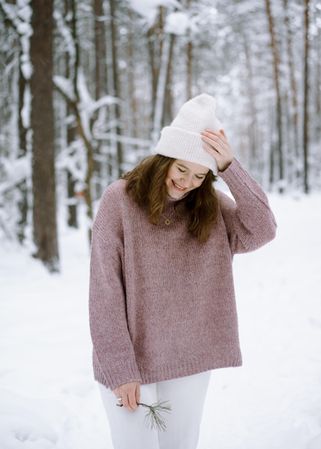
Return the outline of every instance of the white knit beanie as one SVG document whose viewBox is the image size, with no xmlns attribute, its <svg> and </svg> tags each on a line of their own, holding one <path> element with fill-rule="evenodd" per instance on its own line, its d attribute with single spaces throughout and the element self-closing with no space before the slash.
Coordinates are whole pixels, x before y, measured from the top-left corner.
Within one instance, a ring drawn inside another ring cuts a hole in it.
<svg viewBox="0 0 321 449">
<path fill-rule="evenodd" d="M 222 130 L 222 125 L 215 115 L 216 103 L 215 98 L 207 94 L 203 93 L 187 101 L 180 109 L 176 117 L 169 126 L 164 127 L 161 132 L 161 136 L 155 147 L 152 151 L 155 154 L 159 154 L 173 158 L 184 160 L 199 164 L 209 168 L 216 176 L 218 171 L 215 159 L 203 149 L 200 132 L 207 128 L 214 131 Z"/>
</svg>

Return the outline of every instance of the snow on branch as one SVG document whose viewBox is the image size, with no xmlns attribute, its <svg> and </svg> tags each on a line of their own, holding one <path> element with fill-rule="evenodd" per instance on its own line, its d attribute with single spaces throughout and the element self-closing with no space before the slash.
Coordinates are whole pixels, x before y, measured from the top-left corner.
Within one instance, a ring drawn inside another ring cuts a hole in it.
<svg viewBox="0 0 321 449">
<path fill-rule="evenodd" d="M 129 2 L 132 9 L 141 16 L 147 21 L 150 26 L 154 23 L 157 13 L 157 9 L 161 6 L 169 8 L 181 10 L 182 6 L 179 1 L 175 0 L 130 0 Z"/>
<path fill-rule="evenodd" d="M 63 38 L 66 48 L 70 58 L 70 65 L 73 66 L 75 60 L 76 54 L 74 42 L 70 28 L 66 24 L 64 19 L 61 13 L 57 10 L 55 11 L 54 12 L 54 18 L 56 22 L 57 26 L 57 28 Z"/>
<path fill-rule="evenodd" d="M 26 155 L 15 160 L 3 159 L 1 162 L 1 170 L 3 182 L 1 182 L 0 189 L 0 195 L 11 190 L 15 189 L 17 185 L 23 181 L 31 175 L 31 167 L 30 156 Z"/>
<path fill-rule="evenodd" d="M 76 101 L 75 95 L 73 90 L 73 86 L 71 80 L 64 77 L 62 76 L 57 75 L 53 76 L 53 81 L 55 86 L 68 102 L 73 103 L 77 102 Z"/>
<path fill-rule="evenodd" d="M 165 28 L 165 32 L 177 35 L 185 35 L 189 29 L 190 27 L 190 19 L 189 15 L 184 12 L 172 12 L 167 16 L 166 21 Z"/>
<path fill-rule="evenodd" d="M 0 0 L 0 10 L 1 10 L 12 27 L 18 35 L 21 48 L 20 61 L 22 74 L 26 80 L 30 80 L 32 73 L 32 67 L 30 59 L 30 38 L 32 34 L 32 28 L 30 24 L 31 20 L 32 12 L 30 5 L 30 0 L 18 0 L 16 5 L 8 4 L 4 0 Z"/>
<path fill-rule="evenodd" d="M 98 101 L 93 102 L 91 109 L 92 113 L 93 112 L 99 109 L 104 106 L 108 106 L 117 103 L 119 103 L 119 100 L 115 97 L 109 95 L 105 95 L 97 100 Z"/>
</svg>

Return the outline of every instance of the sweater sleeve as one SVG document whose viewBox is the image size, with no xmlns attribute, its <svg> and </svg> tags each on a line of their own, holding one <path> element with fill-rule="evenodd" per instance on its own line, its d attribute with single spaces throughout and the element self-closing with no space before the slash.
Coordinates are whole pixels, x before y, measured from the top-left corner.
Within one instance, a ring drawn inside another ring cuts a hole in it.
<svg viewBox="0 0 321 449">
<path fill-rule="evenodd" d="M 234 201 L 222 192 L 218 191 L 221 210 L 226 227 L 229 239 L 232 254 L 249 252 L 259 248 L 275 238 L 277 225 L 266 195 L 260 186 L 241 165 L 238 160 L 234 158 L 231 164 L 223 171 L 218 173 L 228 186 L 235 200 Z"/>
<path fill-rule="evenodd" d="M 90 331 L 93 344 L 93 349 L 96 353 L 99 364 L 108 384 L 112 390 L 123 384 L 134 381 L 141 381 L 140 373 L 136 363 L 133 345 L 130 336 L 127 323 L 125 289 L 123 284 L 122 271 L 123 249 L 123 236 L 121 210 L 114 187 L 110 184 L 103 194 L 93 226 L 92 235 L 90 267 L 89 296 L 89 317 Z"/>
</svg>

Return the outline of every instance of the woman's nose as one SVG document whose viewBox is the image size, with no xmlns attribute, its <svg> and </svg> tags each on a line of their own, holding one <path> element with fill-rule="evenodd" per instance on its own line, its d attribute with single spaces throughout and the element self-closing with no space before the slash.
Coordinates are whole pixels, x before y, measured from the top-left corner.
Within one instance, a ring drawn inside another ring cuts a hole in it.
<svg viewBox="0 0 321 449">
<path fill-rule="evenodd" d="M 182 186 L 182 187 L 186 187 L 190 185 L 192 181 L 192 176 L 190 175 L 186 175 L 183 177 L 181 177 L 180 182 Z"/>
</svg>

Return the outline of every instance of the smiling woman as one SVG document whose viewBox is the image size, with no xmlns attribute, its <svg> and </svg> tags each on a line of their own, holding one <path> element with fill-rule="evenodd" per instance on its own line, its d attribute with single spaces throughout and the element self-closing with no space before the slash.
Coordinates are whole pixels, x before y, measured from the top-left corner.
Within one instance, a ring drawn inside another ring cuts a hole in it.
<svg viewBox="0 0 321 449">
<path fill-rule="evenodd" d="M 217 219 L 218 209 L 218 200 L 213 184 L 217 178 L 208 167 L 185 160 L 176 160 L 170 157 L 157 154 L 143 159 L 134 169 L 123 175 L 122 179 L 126 180 L 126 191 L 133 201 L 146 211 L 147 216 L 151 224 L 169 223 L 169 215 L 184 216 L 188 233 L 195 237 L 201 242 L 206 242 Z M 169 210 L 169 200 L 174 200 L 173 210 Z M 174 223 L 171 218 L 170 223 Z"/>
<path fill-rule="evenodd" d="M 167 187 L 167 191 L 169 196 L 175 199 L 180 199 L 185 196 L 186 196 L 188 192 L 200 186 L 204 180 L 209 170 L 208 168 L 198 164 L 186 161 L 176 160 L 171 166 L 168 172 L 165 182 Z"/>
<path fill-rule="evenodd" d="M 89 305 L 90 327 L 93 344 L 93 359 L 94 377 L 99 382 L 102 399 L 109 420 L 114 449 L 142 448 L 196 449 L 210 370 L 242 365 L 232 270 L 233 254 L 253 251 L 275 238 L 276 223 L 265 194 L 259 185 L 247 172 L 233 155 L 224 132 L 219 130 L 221 126 L 215 116 L 215 99 L 204 93 L 185 103 L 170 126 L 164 128 L 153 155 L 148 156 L 129 172 L 105 189 L 93 226 L 90 274 L 90 298 Z M 172 413 L 166 417 L 167 431 L 158 433 L 145 428 L 140 403 L 150 404 L 162 399 L 170 402 Z M 213 186 L 219 174 L 228 185 L 235 201 Z M 193 406 L 186 407 L 187 397 Z M 121 402 L 124 407 L 117 407 L 117 401 Z"/>
</svg>

